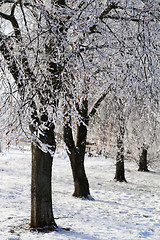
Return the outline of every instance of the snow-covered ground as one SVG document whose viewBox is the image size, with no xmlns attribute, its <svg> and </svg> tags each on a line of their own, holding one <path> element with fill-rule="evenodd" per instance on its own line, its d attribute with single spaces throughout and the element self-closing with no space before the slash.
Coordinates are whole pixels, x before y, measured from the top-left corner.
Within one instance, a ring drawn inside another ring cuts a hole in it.
<svg viewBox="0 0 160 240">
<path fill-rule="evenodd" d="M 96 200 L 92 201 L 72 198 L 73 188 L 73 181 L 69 161 L 66 155 L 59 150 L 54 158 L 53 177 L 53 206 L 55 219 L 59 227 L 70 228 L 70 231 L 62 230 L 58 232 L 44 233 L 31 232 L 26 229 L 29 223 L 30 213 L 30 189 L 31 155 L 29 151 L 20 152 L 20 151 L 11 149 L 10 151 L 0 153 L 0 240 L 30 240 L 41 239 L 49 240 L 54 239 L 69 240 L 73 239 L 106 240 L 134 240 L 141 239 L 160 240 L 160 166 L 148 173 L 137 172 L 137 165 L 133 162 L 127 161 L 125 165 L 126 167 L 126 178 L 129 183 L 119 183 L 113 181 L 115 170 L 114 160 L 110 159 L 106 159 L 102 157 L 92 158 L 86 158 L 85 164 L 87 174 L 90 184 L 91 195 Z"/>
</svg>

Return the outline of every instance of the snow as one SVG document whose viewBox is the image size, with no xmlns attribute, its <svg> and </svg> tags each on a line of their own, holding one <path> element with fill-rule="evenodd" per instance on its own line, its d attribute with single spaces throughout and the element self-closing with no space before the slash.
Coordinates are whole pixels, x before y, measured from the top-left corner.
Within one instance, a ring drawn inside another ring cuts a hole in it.
<svg viewBox="0 0 160 240">
<path fill-rule="evenodd" d="M 86 170 L 90 185 L 91 195 L 96 200 L 92 201 L 79 199 L 72 197 L 73 189 L 73 183 L 70 165 L 68 158 L 62 150 L 57 151 L 54 158 L 53 175 L 53 206 L 55 219 L 59 227 L 70 228 L 70 231 L 62 230 L 58 232 L 42 233 L 34 232 L 27 229 L 30 217 L 30 193 L 31 155 L 30 151 L 21 152 L 15 149 L 11 149 L 0 154 L 0 240 L 30 240 L 43 239 L 47 240 L 54 239 L 69 240 L 74 239 L 78 240 L 82 239 L 97 240 L 130 240 L 145 239 L 160 240 L 160 166 L 157 165 L 150 173 L 138 172 L 136 163 L 131 161 L 126 161 L 125 165 L 126 169 L 126 175 L 127 183 L 120 183 L 113 181 L 115 170 L 114 160 L 101 157 L 90 158 L 86 158 L 85 163 Z"/>
</svg>

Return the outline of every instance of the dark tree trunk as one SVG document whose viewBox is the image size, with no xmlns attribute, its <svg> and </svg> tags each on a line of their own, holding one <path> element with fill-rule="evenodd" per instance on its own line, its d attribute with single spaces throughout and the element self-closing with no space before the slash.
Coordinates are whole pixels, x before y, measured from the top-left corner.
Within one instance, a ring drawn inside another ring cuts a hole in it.
<svg viewBox="0 0 160 240">
<path fill-rule="evenodd" d="M 124 159 L 124 139 L 125 129 L 124 125 L 125 123 L 124 119 L 122 115 L 120 115 L 119 118 L 120 124 L 120 128 L 119 135 L 117 137 L 117 148 L 116 165 L 116 171 L 115 178 L 113 178 L 117 181 L 122 182 L 126 182 L 125 176 Z"/>
<path fill-rule="evenodd" d="M 140 171 L 149 172 L 148 168 L 147 153 L 147 149 L 144 147 L 142 147 L 142 151 L 140 155 L 139 163 L 139 167 L 138 171 Z"/>
<path fill-rule="evenodd" d="M 122 152 L 120 151 L 117 152 L 116 161 L 116 171 L 115 178 L 113 178 L 117 181 L 122 182 L 126 182 L 125 175 L 124 160 L 124 156 Z"/>
<path fill-rule="evenodd" d="M 52 164 L 53 158 L 49 152 L 46 153 L 42 151 L 39 147 L 32 144 L 32 170 L 31 191 L 31 220 L 30 227 L 33 228 L 42 228 L 48 226 L 52 226 L 53 228 L 57 227 L 53 216 L 52 205 L 52 189 L 51 185 L 52 171 Z M 53 152 L 55 151 L 54 127 L 50 127 L 50 129 L 46 131 L 43 137 L 45 136 L 45 143 L 48 143 L 48 145 Z M 43 138 L 40 139 L 44 142 Z"/>
<path fill-rule="evenodd" d="M 68 150 L 67 152 L 70 159 L 71 167 L 73 176 L 74 184 L 74 191 L 73 196 L 78 197 L 85 197 L 85 198 L 89 197 L 90 193 L 89 188 L 89 184 L 85 171 L 84 163 L 85 153 L 86 143 L 87 129 L 86 125 L 83 124 L 85 123 L 81 123 L 78 127 L 77 125 L 77 143 L 74 142 L 72 133 L 71 124 L 71 118 L 68 123 L 67 121 L 64 127 L 64 140 Z"/>
<path fill-rule="evenodd" d="M 88 89 L 89 84 L 85 81 L 85 96 L 83 99 L 81 104 L 76 103 L 76 109 L 79 114 L 80 118 L 80 123 L 77 127 L 77 132 L 76 143 L 74 142 L 72 133 L 72 129 L 71 116 L 66 107 L 65 119 L 64 134 L 64 140 L 68 150 L 67 152 L 70 159 L 73 176 L 74 182 L 74 191 L 73 196 L 78 197 L 83 197 L 91 199 L 93 199 L 90 195 L 89 184 L 85 171 L 84 162 L 86 146 L 87 132 L 87 127 L 89 123 L 89 119 L 93 117 L 101 103 L 104 99 L 109 91 L 111 86 L 109 86 L 108 91 L 107 91 L 97 100 L 92 109 L 90 113 L 88 113 L 88 97 L 87 99 L 89 88 Z"/>
<path fill-rule="evenodd" d="M 74 191 L 73 196 L 78 197 L 83 197 L 87 198 L 90 194 L 89 189 L 89 185 L 87 177 L 85 172 L 84 163 L 84 156 L 83 156 L 79 153 L 77 149 L 72 149 L 71 154 L 69 154 L 69 156 L 71 164 L 72 171 L 74 182 Z"/>
</svg>

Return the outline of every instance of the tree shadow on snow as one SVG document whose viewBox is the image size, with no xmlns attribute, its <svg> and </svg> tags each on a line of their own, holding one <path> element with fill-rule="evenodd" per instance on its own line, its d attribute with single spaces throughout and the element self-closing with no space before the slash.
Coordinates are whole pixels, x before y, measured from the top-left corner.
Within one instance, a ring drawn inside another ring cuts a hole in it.
<svg viewBox="0 0 160 240">
<path fill-rule="evenodd" d="M 80 239 L 95 240 L 99 240 L 99 238 L 97 237 L 91 236 L 91 235 L 80 232 L 77 232 L 71 229 L 68 231 L 69 230 L 66 231 L 65 229 L 61 229 L 59 232 L 59 234 L 62 234 L 68 236 L 70 240 L 73 236 L 75 237 L 76 235 L 76 238 Z"/>
</svg>

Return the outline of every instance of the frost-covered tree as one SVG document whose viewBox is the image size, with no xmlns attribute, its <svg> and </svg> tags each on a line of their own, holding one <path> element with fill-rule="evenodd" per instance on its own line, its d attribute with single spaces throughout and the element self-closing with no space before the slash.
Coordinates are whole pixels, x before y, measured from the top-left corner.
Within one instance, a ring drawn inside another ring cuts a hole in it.
<svg viewBox="0 0 160 240">
<path fill-rule="evenodd" d="M 122 92 L 129 94 L 124 97 L 130 101 L 128 86 L 143 82 L 152 82 L 152 72 L 156 83 L 157 69 L 157 29 L 159 13 L 157 9 L 160 5 L 156 0 L 154 4 L 149 1 L 114 1 L 56 0 L 43 2 L 42 0 L 19 0 L 15 1 L 9 0 L 3 0 L 0 4 L 0 14 L 1 24 L 0 36 L 1 70 L 2 74 L 1 81 L 2 90 L 1 99 L 1 106 L 2 130 L 8 141 L 8 146 L 11 140 L 17 143 L 22 135 L 27 137 L 32 143 L 32 164 L 31 215 L 31 227 L 56 226 L 53 216 L 52 207 L 51 184 L 51 171 L 53 157 L 56 147 L 54 134 L 55 120 L 64 121 L 66 140 L 71 134 L 71 127 L 74 119 L 78 129 L 77 138 L 77 144 L 73 144 L 74 151 L 68 148 L 69 154 L 75 155 L 81 165 L 76 165 L 81 177 L 81 170 L 84 166 L 84 155 L 86 140 L 86 132 L 89 118 L 93 115 L 92 109 L 93 99 L 95 103 L 112 87 L 123 103 Z M 142 66 L 144 70 L 142 75 Z"/>
<path fill-rule="evenodd" d="M 72 47 L 76 53 L 76 58 L 73 59 L 73 63 L 71 64 L 72 76 L 69 88 L 66 89 L 64 108 L 64 140 L 66 144 L 68 154 L 70 159 L 75 187 L 73 196 L 78 197 L 89 197 L 90 193 L 88 180 L 85 172 L 84 161 L 86 146 L 87 130 L 90 119 L 92 118 L 100 104 L 104 99 L 112 84 L 110 81 L 105 64 L 108 60 L 108 55 L 103 53 L 107 51 L 108 33 L 102 21 L 108 13 L 115 9 L 116 9 L 116 2 L 108 1 L 110 2 L 93 1 L 88 3 L 88 1 L 80 1 L 77 3 L 71 5 L 73 10 L 77 4 L 78 8 L 76 13 L 78 15 L 79 21 L 77 22 L 74 20 L 73 28 L 70 29 L 70 34 L 72 34 L 74 38 L 74 42 L 72 42 Z M 77 18 L 76 14 L 72 20 Z M 73 41 L 73 37 L 69 39 Z"/>
<path fill-rule="evenodd" d="M 160 149 L 159 148 L 159 141 L 160 137 L 159 130 L 160 125 L 159 122 L 159 108 L 158 93 L 157 91 L 157 96 L 152 96 L 152 98 L 148 99 L 147 104 L 141 104 L 143 103 L 145 96 L 143 95 L 143 102 L 140 98 L 138 101 L 138 105 L 134 105 L 136 106 L 136 108 L 129 117 L 127 131 L 128 136 L 127 138 L 128 142 L 127 146 L 128 146 L 130 150 L 131 148 L 132 156 L 136 161 L 139 167 L 138 170 L 141 171 L 148 171 L 148 166 L 153 167 L 156 162 L 158 161 Z"/>
<path fill-rule="evenodd" d="M 86 149 L 87 134 L 87 130 L 89 123 L 90 119 L 92 118 L 100 104 L 106 96 L 107 92 L 103 93 L 101 96 L 95 103 L 92 107 L 92 109 L 89 113 L 88 104 L 89 106 L 88 95 L 88 91 L 85 97 L 81 96 L 81 100 L 79 99 L 76 104 L 76 110 L 78 114 L 78 118 L 74 120 L 72 116 L 71 118 L 72 113 L 72 106 L 68 104 L 67 106 L 68 106 L 64 115 L 65 119 L 64 130 L 64 140 L 66 144 L 67 148 L 67 152 L 69 156 L 70 159 L 73 176 L 74 182 L 74 191 L 73 196 L 78 197 L 84 197 L 89 199 L 93 199 L 90 195 L 89 183 L 85 172 L 84 161 Z M 69 111 L 68 113 L 68 108 L 71 108 Z"/>
<path fill-rule="evenodd" d="M 31 221 L 30 226 L 34 228 L 46 226 L 50 226 L 57 227 L 53 217 L 52 204 L 51 178 L 52 168 L 52 161 L 56 146 L 54 134 L 54 120 L 53 116 L 59 100 L 57 100 L 60 88 L 60 71 L 55 71 L 53 57 L 51 60 L 51 50 L 49 48 L 51 40 L 49 37 L 49 31 L 46 20 L 38 6 L 34 1 L 3 1 L 1 4 L 1 28 L 0 37 L 1 43 L 0 47 L 1 55 L 1 67 L 2 73 L 1 84 L 2 88 L 1 99 L 1 116 L 3 119 L 2 132 L 8 137 L 8 146 L 12 141 L 18 143 L 20 137 L 27 137 L 32 143 L 32 172 L 31 195 Z"/>
<path fill-rule="evenodd" d="M 103 129 L 98 132 L 102 133 L 106 122 L 106 126 L 111 126 L 111 128 L 105 131 L 106 135 L 110 134 L 114 140 L 114 145 L 117 145 L 116 177 L 115 178 L 120 181 L 125 180 L 124 171 L 124 136 L 128 133 L 127 124 L 128 120 L 133 121 L 134 126 L 134 118 L 131 120 L 130 115 L 135 115 L 139 108 L 141 112 L 146 112 L 152 116 L 145 118 L 146 124 L 148 120 L 151 126 L 150 131 L 154 128 L 154 121 L 157 117 L 158 109 L 159 75 L 160 77 L 159 66 L 160 43 L 159 32 L 159 1 L 121 1 L 117 6 L 115 11 L 106 16 L 105 21 L 106 25 L 111 29 L 112 34 L 108 35 L 111 37 L 110 41 L 115 44 L 112 49 L 110 44 L 107 49 L 110 56 L 110 65 L 107 65 L 110 71 L 110 77 L 113 81 L 112 89 L 113 91 L 111 95 L 108 95 L 105 107 L 102 108 L 99 122 L 104 119 Z M 145 143 L 145 135 L 141 133 L 142 129 L 139 128 L 139 137 L 141 140 L 141 144 Z M 141 114 L 137 119 L 140 124 Z M 156 133 L 153 130 L 153 135 Z M 118 177 L 120 173 L 122 176 Z"/>
</svg>

